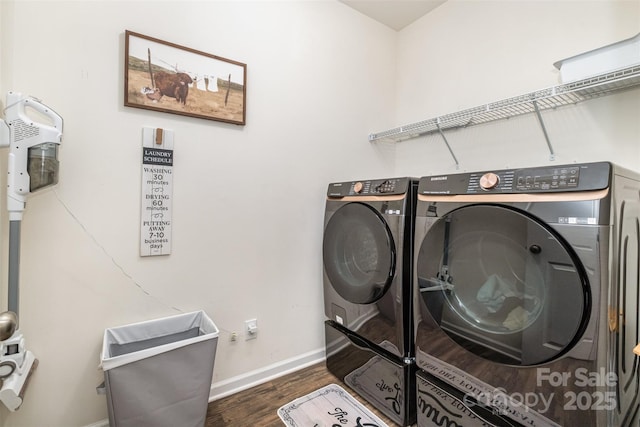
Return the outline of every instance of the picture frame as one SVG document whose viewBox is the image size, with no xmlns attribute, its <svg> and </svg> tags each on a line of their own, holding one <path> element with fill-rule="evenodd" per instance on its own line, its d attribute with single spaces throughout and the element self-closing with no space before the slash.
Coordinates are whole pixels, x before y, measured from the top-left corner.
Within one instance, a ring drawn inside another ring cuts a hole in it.
<svg viewBox="0 0 640 427">
<path fill-rule="evenodd" d="M 165 41 L 131 31 L 125 30 L 124 106 L 157 111 L 241 125 L 246 125 L 246 64 Z"/>
</svg>

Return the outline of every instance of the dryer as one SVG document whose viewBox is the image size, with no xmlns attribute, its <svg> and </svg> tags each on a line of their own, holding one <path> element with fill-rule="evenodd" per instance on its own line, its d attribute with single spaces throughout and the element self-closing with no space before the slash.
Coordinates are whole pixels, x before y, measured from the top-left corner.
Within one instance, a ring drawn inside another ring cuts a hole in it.
<svg viewBox="0 0 640 427">
<path fill-rule="evenodd" d="M 393 178 L 333 183 L 328 186 L 323 237 L 323 276 L 327 362 L 327 369 L 400 425 L 408 425 L 415 417 L 415 390 L 412 294 L 413 229 L 417 187 L 417 178 Z"/>
<path fill-rule="evenodd" d="M 640 401 L 639 359 L 632 350 L 640 342 L 639 317 L 640 175 L 605 162 L 422 177 L 420 181 L 416 218 L 414 280 L 417 381 L 417 426 L 455 425 L 538 426 L 637 426 Z"/>
</svg>

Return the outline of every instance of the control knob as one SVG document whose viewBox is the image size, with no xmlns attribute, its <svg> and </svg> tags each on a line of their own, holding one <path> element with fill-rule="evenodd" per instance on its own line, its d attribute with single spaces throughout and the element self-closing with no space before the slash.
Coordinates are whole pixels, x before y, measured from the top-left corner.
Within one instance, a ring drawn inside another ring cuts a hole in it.
<svg viewBox="0 0 640 427">
<path fill-rule="evenodd" d="M 480 187 L 485 190 L 489 190 L 495 188 L 498 184 L 500 180 L 498 175 L 490 172 L 483 175 L 480 179 Z"/>
<path fill-rule="evenodd" d="M 362 182 L 356 182 L 353 188 L 355 193 L 360 193 L 363 189 L 364 186 Z"/>
</svg>

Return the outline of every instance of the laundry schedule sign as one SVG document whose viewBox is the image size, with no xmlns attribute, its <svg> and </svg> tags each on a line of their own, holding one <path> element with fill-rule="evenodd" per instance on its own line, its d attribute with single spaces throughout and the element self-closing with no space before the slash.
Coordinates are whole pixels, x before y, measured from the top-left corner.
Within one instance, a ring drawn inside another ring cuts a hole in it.
<svg viewBox="0 0 640 427">
<path fill-rule="evenodd" d="M 171 253 L 172 197 L 173 165 L 173 131 L 157 128 L 145 128 L 143 130 L 141 199 L 140 256 L 149 256 L 167 255 Z"/>
</svg>

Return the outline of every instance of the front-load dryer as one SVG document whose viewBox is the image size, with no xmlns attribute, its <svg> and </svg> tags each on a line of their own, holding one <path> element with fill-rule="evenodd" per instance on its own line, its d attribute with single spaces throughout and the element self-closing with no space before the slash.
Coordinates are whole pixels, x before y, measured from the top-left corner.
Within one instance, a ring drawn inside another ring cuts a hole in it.
<svg viewBox="0 0 640 427">
<path fill-rule="evenodd" d="M 323 235 L 324 295 L 327 366 L 330 371 L 398 424 L 408 426 L 415 418 L 415 389 L 412 296 L 413 224 L 416 202 L 417 180 L 409 178 L 394 178 L 332 183 L 328 187 Z"/>
<path fill-rule="evenodd" d="M 417 381 L 417 422 L 420 427 L 448 425 L 465 426 L 637 426 L 640 394 L 639 359 L 632 351 L 640 341 L 639 318 L 640 175 L 604 162 L 422 177 L 419 184 L 415 239 L 415 313 Z"/>
</svg>

